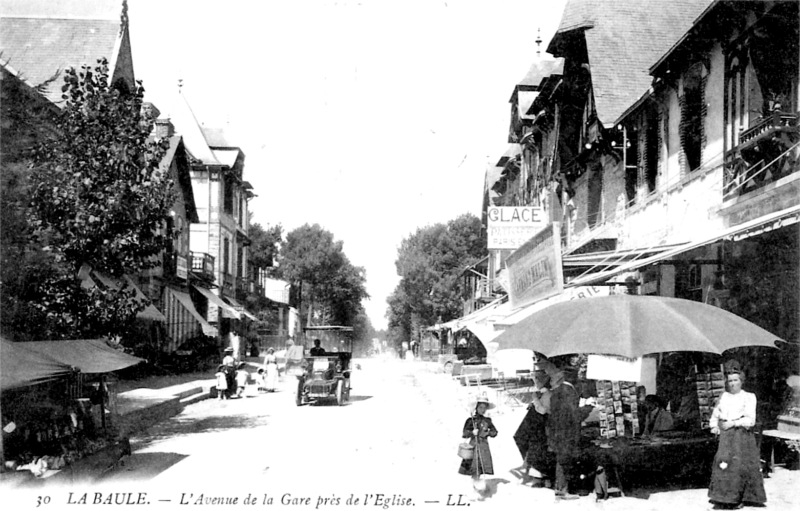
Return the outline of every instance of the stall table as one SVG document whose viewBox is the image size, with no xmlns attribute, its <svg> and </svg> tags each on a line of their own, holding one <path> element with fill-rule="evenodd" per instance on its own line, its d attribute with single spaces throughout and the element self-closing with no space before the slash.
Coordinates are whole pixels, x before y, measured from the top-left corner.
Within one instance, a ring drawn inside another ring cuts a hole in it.
<svg viewBox="0 0 800 511">
<path fill-rule="evenodd" d="M 594 472 L 599 467 L 603 467 L 608 476 L 616 479 L 620 491 L 631 488 L 630 477 L 634 473 L 639 475 L 656 473 L 676 478 L 698 472 L 707 478 L 710 473 L 710 466 L 717 449 L 717 438 L 710 434 L 694 435 L 687 433 L 672 432 L 666 436 L 638 437 L 631 438 L 622 437 L 601 441 L 600 439 L 582 443 L 580 461 Z"/>
</svg>

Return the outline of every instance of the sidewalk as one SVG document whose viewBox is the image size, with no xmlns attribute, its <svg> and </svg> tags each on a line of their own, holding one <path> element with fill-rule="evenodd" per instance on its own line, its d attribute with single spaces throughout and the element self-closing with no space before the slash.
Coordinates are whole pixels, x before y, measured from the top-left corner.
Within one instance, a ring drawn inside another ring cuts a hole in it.
<svg viewBox="0 0 800 511">
<path fill-rule="evenodd" d="M 512 437 L 526 412 L 526 407 L 504 397 L 500 391 L 482 386 L 463 386 L 436 366 L 422 362 L 416 362 L 419 371 L 415 375 L 425 399 L 443 411 L 443 416 L 458 418 L 438 425 L 442 428 L 438 433 L 444 438 L 455 438 L 461 431 L 451 429 L 460 427 L 464 417 L 471 412 L 469 407 L 476 393 L 487 392 L 490 401 L 498 405 L 488 412 L 500 434 L 491 441 L 491 446 L 495 472 L 494 479 L 509 483 L 499 485 L 494 495 L 483 502 L 472 504 L 494 509 L 518 507 L 519 502 L 530 502 L 544 509 L 558 509 L 562 511 L 600 505 L 607 511 L 634 510 L 682 509 L 686 511 L 709 509 L 707 488 L 685 483 L 679 484 L 665 481 L 659 484 L 639 483 L 628 489 L 625 497 L 616 497 L 597 505 L 593 493 L 571 502 L 555 503 L 552 490 L 524 485 L 509 473 L 509 469 L 518 466 L 522 460 Z M 795 511 L 799 509 L 796 489 L 800 481 L 800 471 L 777 465 L 771 477 L 763 480 L 768 500 L 767 506 L 771 511 Z M 455 445 L 452 453 L 455 460 Z"/>
</svg>

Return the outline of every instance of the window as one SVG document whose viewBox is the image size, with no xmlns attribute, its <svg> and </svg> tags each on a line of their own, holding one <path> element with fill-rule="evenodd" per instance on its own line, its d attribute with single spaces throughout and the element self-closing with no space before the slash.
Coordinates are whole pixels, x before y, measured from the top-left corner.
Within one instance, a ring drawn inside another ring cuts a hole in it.
<svg viewBox="0 0 800 511">
<path fill-rule="evenodd" d="M 657 182 L 658 166 L 660 142 L 659 131 L 660 120 L 656 113 L 647 116 L 645 130 L 645 147 L 643 156 L 644 176 L 647 187 L 647 193 L 651 193 L 655 191 Z"/>
<path fill-rule="evenodd" d="M 223 206 L 224 212 L 232 215 L 234 211 L 233 207 L 234 201 L 234 179 L 230 176 L 226 176 L 223 181 L 224 193 L 224 199 Z"/>
<path fill-rule="evenodd" d="M 633 206 L 636 202 L 637 193 L 639 184 L 639 132 L 634 129 L 629 130 L 625 127 L 624 135 L 622 141 L 624 145 L 625 156 L 624 160 L 625 170 L 625 187 L 626 191 L 627 207 Z"/>
<path fill-rule="evenodd" d="M 223 273 L 228 274 L 230 273 L 230 241 L 226 238 L 223 242 L 223 267 L 222 269 Z"/>
<path fill-rule="evenodd" d="M 237 246 L 237 270 L 236 277 L 244 277 L 244 252 L 242 246 Z"/>
<path fill-rule="evenodd" d="M 692 66 L 683 76 L 683 94 L 680 98 L 681 113 L 680 130 L 680 139 L 689 172 L 696 169 L 702 164 L 703 124 L 706 109 L 704 101 L 705 91 L 705 68 L 699 63 Z"/>
</svg>

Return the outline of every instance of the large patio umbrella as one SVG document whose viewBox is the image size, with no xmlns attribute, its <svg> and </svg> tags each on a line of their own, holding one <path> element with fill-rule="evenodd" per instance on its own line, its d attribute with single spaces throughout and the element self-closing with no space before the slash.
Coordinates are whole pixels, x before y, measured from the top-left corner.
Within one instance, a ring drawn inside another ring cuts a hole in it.
<svg viewBox="0 0 800 511">
<path fill-rule="evenodd" d="M 720 308 L 699 302 L 667 297 L 632 295 L 612 295 L 602 297 L 577 299 L 555 304 L 535 313 L 507 329 L 495 339 L 500 349 L 527 348 L 551 357 L 559 355 L 581 353 L 615 355 L 633 358 L 647 354 L 674 351 L 694 351 L 720 354 L 728 349 L 745 346 L 766 346 L 775 348 L 777 336 L 746 320 Z"/>
</svg>

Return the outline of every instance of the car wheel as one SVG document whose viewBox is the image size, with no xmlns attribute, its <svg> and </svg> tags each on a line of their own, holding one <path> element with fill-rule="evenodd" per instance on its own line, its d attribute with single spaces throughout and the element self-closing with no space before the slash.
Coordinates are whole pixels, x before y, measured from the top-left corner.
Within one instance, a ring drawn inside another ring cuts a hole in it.
<svg viewBox="0 0 800 511">
<path fill-rule="evenodd" d="M 344 380 L 339 379 L 337 383 L 336 392 L 336 399 L 337 405 L 341 406 L 345 403 L 344 388 Z"/>
<path fill-rule="evenodd" d="M 303 403 L 303 392 L 304 382 L 302 378 L 300 378 L 299 380 L 298 378 L 298 383 L 296 395 L 296 406 L 301 406 Z"/>
</svg>

